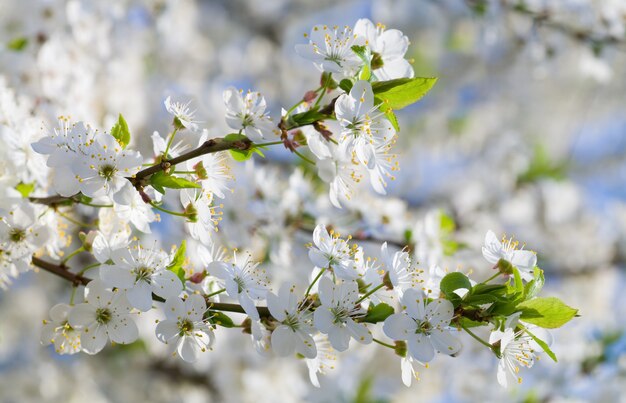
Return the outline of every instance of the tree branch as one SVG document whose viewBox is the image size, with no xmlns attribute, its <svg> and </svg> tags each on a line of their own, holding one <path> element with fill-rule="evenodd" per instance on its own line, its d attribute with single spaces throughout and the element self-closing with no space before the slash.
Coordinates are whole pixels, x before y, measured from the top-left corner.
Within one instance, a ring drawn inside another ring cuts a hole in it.
<svg viewBox="0 0 626 403">
<path fill-rule="evenodd" d="M 91 280 L 81 275 L 70 272 L 67 267 L 63 265 L 59 265 L 45 261 L 37 257 L 33 256 L 32 259 L 32 264 L 42 269 L 58 276 L 73 283 L 75 286 L 80 285 L 87 285 Z"/>
</svg>

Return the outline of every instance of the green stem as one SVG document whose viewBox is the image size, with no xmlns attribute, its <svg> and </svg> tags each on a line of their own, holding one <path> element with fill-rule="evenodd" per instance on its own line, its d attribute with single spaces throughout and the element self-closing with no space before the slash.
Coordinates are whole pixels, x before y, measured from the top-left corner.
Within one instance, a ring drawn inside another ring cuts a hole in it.
<svg viewBox="0 0 626 403">
<path fill-rule="evenodd" d="M 294 153 L 298 156 L 303 160 L 306 162 L 308 162 L 310 164 L 315 165 L 317 164 L 296 150 L 294 150 Z"/>
<path fill-rule="evenodd" d="M 387 343 L 383 342 L 380 340 L 376 338 L 373 338 L 373 341 L 381 345 L 389 348 L 394 350 L 395 352 L 395 346 Z"/>
<path fill-rule="evenodd" d="M 164 156 L 167 160 L 168 156 L 168 153 L 171 145 L 178 130 L 178 127 L 175 127 L 171 134 L 170 133 L 169 139 L 164 152 Z"/>
<path fill-rule="evenodd" d="M 257 147 L 270 146 L 274 145 L 283 144 L 283 141 L 273 141 L 275 142 L 259 143 L 254 143 L 253 142 L 252 147 Z"/>
<path fill-rule="evenodd" d="M 71 217 L 61 212 L 58 212 L 59 215 L 68 221 L 72 223 L 81 227 L 85 227 L 88 228 L 90 227 L 95 228 L 95 225 L 90 224 L 82 222 Z"/>
<path fill-rule="evenodd" d="M 493 280 L 501 275 L 501 273 L 500 272 L 496 272 L 494 275 L 487 279 L 488 280 L 483 281 L 483 284 L 486 284 Z"/>
<path fill-rule="evenodd" d="M 313 107 L 314 108 L 318 107 L 323 97 L 326 93 L 326 86 L 324 86 Z"/>
<path fill-rule="evenodd" d="M 205 296 L 205 298 L 209 298 L 213 296 L 217 295 L 226 291 L 226 289 L 222 289 L 220 290 L 219 290 L 215 292 L 209 294 Z"/>
<path fill-rule="evenodd" d="M 61 261 L 60 265 L 63 266 L 73 257 L 77 255 L 79 253 L 86 250 L 85 249 L 83 246 L 80 247 L 68 255 L 62 260 Z"/>
<path fill-rule="evenodd" d="M 78 199 L 79 200 L 75 200 L 80 204 L 86 205 L 89 206 L 99 208 L 112 208 L 113 206 L 113 204 L 97 204 L 88 202 Z"/>
<path fill-rule="evenodd" d="M 305 300 L 307 299 L 313 286 L 314 286 L 321 277 L 326 270 L 326 268 L 322 268 L 320 271 L 308 287 L 305 294 L 304 299 Z"/>
<path fill-rule="evenodd" d="M 493 346 L 476 335 L 476 334 L 469 330 L 470 329 L 463 325 L 461 325 L 461 326 L 469 335 L 482 344 L 488 348 L 493 351 Z"/>
<path fill-rule="evenodd" d="M 85 273 L 89 270 L 93 268 L 98 267 L 102 265 L 101 263 L 96 263 L 89 265 L 85 267 L 77 273 L 80 275 L 82 275 Z"/>
<path fill-rule="evenodd" d="M 172 211 L 161 207 L 156 204 L 156 203 L 152 201 L 150 204 L 153 207 L 158 210 L 171 215 L 183 217 L 187 217 L 187 214 L 183 212 L 184 213 Z"/>
<path fill-rule="evenodd" d="M 69 305 L 72 306 L 74 305 L 74 298 L 75 300 L 76 291 L 78 287 L 75 285 L 73 285 L 72 288 L 71 292 L 70 297 Z"/>
<path fill-rule="evenodd" d="M 371 290 L 365 294 L 358 300 L 356 301 L 355 305 L 358 304 L 374 293 L 386 285 L 383 283 L 381 283 L 381 284 L 375 287 Z"/>
</svg>

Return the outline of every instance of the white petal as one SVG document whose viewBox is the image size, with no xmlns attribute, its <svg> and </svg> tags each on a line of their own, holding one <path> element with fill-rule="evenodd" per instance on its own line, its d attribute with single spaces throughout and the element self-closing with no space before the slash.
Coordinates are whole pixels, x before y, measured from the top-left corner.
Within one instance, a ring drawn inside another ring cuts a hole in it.
<svg viewBox="0 0 626 403">
<path fill-rule="evenodd" d="M 206 303 L 204 299 L 201 295 L 195 294 L 191 294 L 188 298 L 185 303 L 187 311 L 186 314 L 188 318 L 195 322 L 197 321 L 201 321 L 203 316 L 207 309 Z"/>
<path fill-rule="evenodd" d="M 414 319 L 423 320 L 425 316 L 425 309 L 424 304 L 425 298 L 424 294 L 422 290 L 417 290 L 413 288 L 410 288 L 403 292 L 402 302 L 404 306 L 405 304 L 408 315 Z"/>
<path fill-rule="evenodd" d="M 130 304 L 137 309 L 141 311 L 145 312 L 149 311 L 152 307 L 152 288 L 149 284 L 144 281 L 139 281 L 135 286 L 127 290 L 126 295 Z"/>
<path fill-rule="evenodd" d="M 410 318 L 404 314 L 392 314 L 384 321 L 383 328 L 384 333 L 389 337 L 394 340 L 406 340 L 409 338 L 409 334 L 414 333 L 416 326 L 415 321 Z"/>
<path fill-rule="evenodd" d="M 69 323 L 72 327 L 89 326 L 95 321 L 96 317 L 96 308 L 91 305 L 86 303 L 82 303 L 75 306 L 70 312 L 68 318 Z"/>
<path fill-rule="evenodd" d="M 431 361 L 434 357 L 435 352 L 433 346 L 427 336 L 423 334 L 417 334 L 412 337 L 408 339 L 408 350 L 412 357 L 417 360 L 423 362 L 427 362 Z"/>
<path fill-rule="evenodd" d="M 358 342 L 363 344 L 367 344 L 371 343 L 373 339 L 372 335 L 365 324 L 361 323 L 355 323 L 352 319 L 348 319 L 346 323 L 347 328 L 350 333 L 354 339 Z"/>
<path fill-rule="evenodd" d="M 313 338 L 309 334 L 305 334 L 301 332 L 297 333 L 298 338 L 296 344 L 296 351 L 300 354 L 309 359 L 314 359 L 317 355 L 317 350 L 316 345 Z"/>
<path fill-rule="evenodd" d="M 81 346 L 83 350 L 88 354 L 95 354 L 102 350 L 106 343 L 108 338 L 105 327 L 97 324 L 96 324 L 84 329 L 80 336 L 81 342 Z"/>
<path fill-rule="evenodd" d="M 461 350 L 462 346 L 460 341 L 447 330 L 434 329 L 431 333 L 430 338 L 432 344 L 435 349 L 440 352 L 447 355 L 455 355 Z"/>
<path fill-rule="evenodd" d="M 272 349 L 280 356 L 286 356 L 294 353 L 296 342 L 296 334 L 290 329 L 286 326 L 278 326 L 272 333 L 271 337 L 271 341 Z"/>
<path fill-rule="evenodd" d="M 183 289 L 183 285 L 178 276 L 171 271 L 167 270 L 162 270 L 152 276 L 152 282 L 153 292 L 157 295 L 166 299 L 172 297 L 178 296 Z"/>
<path fill-rule="evenodd" d="M 336 325 L 332 325 L 329 330 L 328 335 L 329 340 L 331 344 L 334 349 L 340 352 L 347 350 L 349 346 L 350 334 L 346 328 Z"/>
<path fill-rule="evenodd" d="M 185 306 L 185 302 L 181 299 L 177 297 L 173 297 L 166 300 L 165 304 L 164 309 L 165 314 L 168 319 L 175 320 L 186 317 Z"/>
<path fill-rule="evenodd" d="M 179 336 L 180 329 L 177 324 L 177 321 L 173 320 L 163 320 L 158 323 L 155 329 L 155 333 L 158 340 L 164 343 L 170 343 L 175 338 Z"/>
<path fill-rule="evenodd" d="M 242 307 L 246 313 L 251 319 L 255 320 L 259 320 L 259 314 L 254 302 L 246 292 L 244 292 L 239 294 L 239 302 Z"/>
<path fill-rule="evenodd" d="M 450 301 L 443 299 L 436 299 L 427 305 L 425 312 L 425 316 L 429 318 L 429 321 L 432 326 L 436 328 L 441 328 L 449 325 L 454 313 L 454 309 L 453 305 Z"/>
<path fill-rule="evenodd" d="M 180 340 L 177 347 L 177 351 L 179 355 L 184 361 L 192 363 L 197 361 L 200 351 L 200 347 L 193 336 L 183 336 Z"/>
<path fill-rule="evenodd" d="M 100 270 L 100 279 L 109 287 L 125 288 L 123 289 L 130 288 L 134 285 L 135 281 L 135 275 L 130 271 L 128 266 L 112 265 L 103 265 Z"/>
<path fill-rule="evenodd" d="M 134 342 L 138 337 L 138 329 L 136 323 L 127 315 L 119 317 L 114 317 L 108 325 L 107 323 L 107 330 L 110 338 L 113 342 L 121 344 L 128 344 Z"/>
<path fill-rule="evenodd" d="M 322 305 L 315 310 L 314 315 L 314 322 L 315 326 L 320 332 L 324 333 L 328 333 L 333 325 L 334 320 L 334 316 L 330 310 L 326 307 Z"/>
<path fill-rule="evenodd" d="M 269 310 L 273 317 L 282 322 L 286 317 L 285 310 L 283 306 L 280 301 L 279 297 L 274 294 L 270 292 L 271 293 L 267 293 L 266 300 L 267 298 L 267 305 Z"/>
</svg>

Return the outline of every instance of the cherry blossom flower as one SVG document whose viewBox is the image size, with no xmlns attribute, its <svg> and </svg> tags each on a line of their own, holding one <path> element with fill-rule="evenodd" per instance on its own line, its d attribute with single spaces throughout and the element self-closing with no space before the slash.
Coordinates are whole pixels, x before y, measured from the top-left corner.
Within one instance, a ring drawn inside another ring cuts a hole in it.
<svg viewBox="0 0 626 403">
<path fill-rule="evenodd" d="M 335 369 L 336 367 L 337 358 L 335 352 L 330 343 L 327 336 L 319 333 L 313 337 L 316 346 L 317 354 L 315 358 L 305 360 L 308 368 L 309 376 L 311 383 L 319 389 L 320 385 L 317 373 L 326 375 L 327 371 Z"/>
<path fill-rule="evenodd" d="M 314 264 L 320 268 L 327 268 L 332 270 L 338 278 L 348 280 L 353 280 L 359 277 L 359 273 L 353 260 L 352 251 L 347 242 L 339 237 L 338 233 L 329 234 L 324 225 L 321 224 L 316 226 L 313 232 L 313 245 L 309 249 L 309 257 Z"/>
<path fill-rule="evenodd" d="M 166 269 L 170 260 L 168 255 L 155 247 L 151 248 L 145 248 L 138 244 L 133 246 L 119 249 L 112 252 L 113 265 L 103 265 L 100 271 L 100 278 L 106 285 L 124 290 L 131 305 L 137 309 L 144 312 L 150 310 L 152 306 L 152 293 L 164 298 L 177 297 L 183 289 L 182 282 L 172 271 Z"/>
<path fill-rule="evenodd" d="M 247 314 L 251 319 L 256 320 L 260 318 L 254 302 L 265 297 L 267 293 L 267 282 L 264 272 L 258 269 L 258 263 L 250 261 L 250 256 L 246 254 L 244 259 L 235 253 L 233 262 L 218 261 L 210 263 L 207 267 L 208 272 L 223 281 L 226 292 L 229 297 L 237 299 Z"/>
<path fill-rule="evenodd" d="M 319 289 L 319 294 L 321 305 L 315 310 L 314 317 L 314 323 L 317 329 L 321 332 L 328 335 L 329 340 L 333 348 L 340 352 L 348 349 L 351 337 L 363 344 L 367 344 L 372 342 L 372 335 L 365 324 L 355 322 L 355 318 L 361 317 L 365 314 L 364 310 L 357 304 L 359 298 L 357 282 L 349 281 L 335 284 L 328 278 L 325 277 L 320 280 Z"/>
<path fill-rule="evenodd" d="M 81 332 L 71 326 L 68 321 L 68 315 L 72 307 L 66 304 L 57 304 L 50 309 L 50 320 L 43 320 L 44 325 L 42 329 L 41 338 L 42 344 L 47 345 L 53 344 L 56 352 L 59 354 L 75 354 L 81 350 L 80 336 Z"/>
<path fill-rule="evenodd" d="M 166 318 L 158 323 L 155 330 L 156 334 L 158 340 L 168 345 L 170 350 L 173 355 L 178 354 L 185 362 L 194 362 L 198 359 L 200 352 L 204 352 L 213 345 L 215 337 L 212 329 L 203 321 L 203 316 L 206 311 L 206 303 L 203 297 L 197 294 L 192 294 L 184 301 L 177 297 L 173 297 L 166 300 L 164 307 Z"/>
<path fill-rule="evenodd" d="M 84 150 L 85 155 L 80 155 L 72 166 L 79 183 L 79 190 L 88 197 L 110 196 L 116 203 L 127 204 L 131 201 L 131 192 L 135 191 L 130 183 L 126 178 L 135 174 L 140 170 L 143 159 L 138 152 L 123 149 L 112 135 L 104 133 L 97 136 Z M 75 180 L 71 176 L 68 180 Z"/>
<path fill-rule="evenodd" d="M 109 339 L 114 343 L 127 344 L 136 340 L 138 336 L 138 330 L 130 312 L 132 308 L 129 304 L 124 293 L 106 289 L 103 283 L 98 280 L 93 280 L 85 287 L 85 302 L 77 305 L 70 311 L 68 319 L 71 326 L 81 331 L 80 337 L 82 350 L 89 354 L 95 354 L 102 350 Z"/>
<path fill-rule="evenodd" d="M 411 78 L 415 75 L 413 69 L 410 64 L 404 57 L 408 49 L 409 39 L 400 31 L 396 29 L 392 29 L 386 30 L 384 25 L 380 24 L 375 25 L 368 19 L 359 19 L 355 25 L 354 30 L 355 34 L 365 39 L 366 46 L 372 51 L 373 58 L 371 62 L 374 76 L 380 81 L 384 81 L 401 78 Z"/>
<path fill-rule="evenodd" d="M 350 27 L 346 26 L 342 28 L 336 26 L 331 28 L 325 25 L 317 25 L 312 28 L 309 38 L 309 44 L 297 44 L 295 50 L 300 56 L 313 62 L 320 71 L 335 73 L 341 76 L 351 76 L 357 73 L 363 63 L 351 48 L 356 45 L 363 45 L 364 39 L 355 34 Z"/>
<path fill-rule="evenodd" d="M 191 102 L 184 103 L 175 102 L 171 101 L 171 97 L 168 96 L 164 102 L 167 112 L 174 116 L 174 120 L 176 128 L 186 128 L 194 131 L 198 129 L 197 121 L 196 121 L 194 116 L 195 112 L 190 110 L 189 106 Z"/>
<path fill-rule="evenodd" d="M 242 131 L 248 138 L 254 142 L 259 142 L 273 134 L 279 134 L 276 127 L 267 114 L 265 114 L 266 104 L 264 97 L 258 92 L 254 92 L 248 91 L 244 96 L 242 90 L 238 90 L 231 86 L 224 91 L 223 97 L 226 108 L 226 122 L 231 129 Z"/>
<path fill-rule="evenodd" d="M 436 351 L 449 355 L 453 355 L 459 352 L 461 348 L 461 344 L 451 333 L 448 327 L 454 312 L 453 303 L 444 299 L 436 299 L 429 303 L 426 302 L 426 297 L 422 291 L 411 288 L 406 290 L 400 300 L 407 312 L 393 314 L 386 319 L 383 326 L 383 330 L 387 336 L 395 340 L 406 340 L 408 344 L 408 351 L 412 358 L 422 362 L 430 362 L 434 357 Z"/>
<path fill-rule="evenodd" d="M 488 231 L 485 237 L 485 242 L 482 249 L 483 257 L 490 263 L 497 264 L 500 259 L 504 259 L 519 269 L 520 276 L 527 281 L 533 280 L 533 270 L 537 263 L 537 258 L 534 252 L 521 249 L 517 249 L 518 243 L 511 239 L 500 242 L 493 231 Z"/>
<path fill-rule="evenodd" d="M 277 327 L 273 330 L 271 338 L 272 349 L 279 355 L 286 356 L 294 353 L 294 351 L 310 359 L 315 357 L 317 353 L 314 341 L 311 335 L 315 331 L 311 323 L 311 314 L 307 310 L 299 311 L 298 297 L 295 293 L 295 287 L 284 283 L 279 290 L 278 295 L 269 292 L 266 297 L 269 310 L 272 315 L 279 323 Z"/>
</svg>

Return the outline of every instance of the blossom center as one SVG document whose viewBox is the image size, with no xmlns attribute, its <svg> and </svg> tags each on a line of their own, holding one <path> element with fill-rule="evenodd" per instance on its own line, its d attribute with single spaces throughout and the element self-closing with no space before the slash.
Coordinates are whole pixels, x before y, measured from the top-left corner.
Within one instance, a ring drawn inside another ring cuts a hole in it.
<svg viewBox="0 0 626 403">
<path fill-rule="evenodd" d="M 96 311 L 96 322 L 102 325 L 106 324 L 110 322 L 112 318 L 112 315 L 111 311 L 107 308 L 98 308 Z"/>
<path fill-rule="evenodd" d="M 343 323 L 349 318 L 350 314 L 348 310 L 342 307 L 337 306 L 330 309 L 330 310 L 334 317 L 333 322 L 334 323 L 336 324 Z"/>
<path fill-rule="evenodd" d="M 148 267 L 143 266 L 138 268 L 134 269 L 135 279 L 136 282 L 140 281 L 144 281 L 149 282 L 150 278 L 154 271 L 152 268 L 148 268 Z"/>
<path fill-rule="evenodd" d="M 23 241 L 26 237 L 26 233 L 25 231 L 20 229 L 15 228 L 10 231 L 9 236 L 10 240 L 17 243 Z"/>
<path fill-rule="evenodd" d="M 233 280 L 237 285 L 238 289 L 238 293 L 239 293 L 243 292 L 246 288 L 246 284 L 244 279 L 238 276 L 234 276 Z"/>
<path fill-rule="evenodd" d="M 382 68 L 384 64 L 384 62 L 381 54 L 376 52 L 372 52 L 371 66 L 372 70 L 374 70 Z"/>
<path fill-rule="evenodd" d="M 297 331 L 299 327 L 299 322 L 298 317 L 297 315 L 293 315 L 287 314 L 285 319 L 282 323 L 289 328 L 294 331 Z"/>
<path fill-rule="evenodd" d="M 432 331 L 432 327 L 429 321 L 421 321 L 417 319 L 414 319 L 417 325 L 417 327 L 415 331 L 416 334 L 422 334 L 429 335 Z"/>
<path fill-rule="evenodd" d="M 104 178 L 108 181 L 111 180 L 117 171 L 117 170 L 114 166 L 107 164 L 99 167 L 99 171 L 98 172 L 100 177 Z"/>
<path fill-rule="evenodd" d="M 178 322 L 178 327 L 180 331 L 179 335 L 181 336 L 188 335 L 194 330 L 194 325 L 192 321 L 188 319 L 183 319 Z"/>
</svg>

